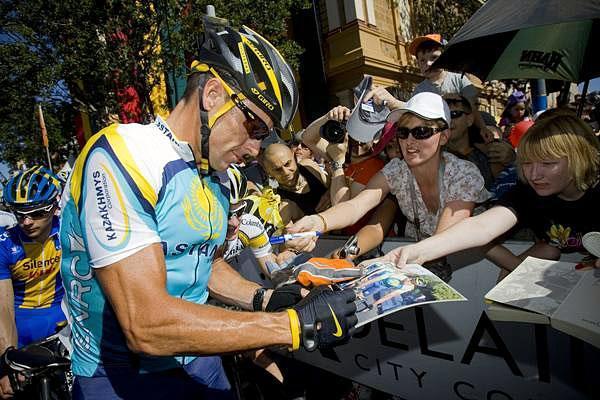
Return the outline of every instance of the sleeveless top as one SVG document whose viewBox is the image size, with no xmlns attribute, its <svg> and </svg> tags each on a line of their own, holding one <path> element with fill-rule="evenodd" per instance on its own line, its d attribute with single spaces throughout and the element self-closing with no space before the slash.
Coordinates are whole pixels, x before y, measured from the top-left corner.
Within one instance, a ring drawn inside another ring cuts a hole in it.
<svg viewBox="0 0 600 400">
<path fill-rule="evenodd" d="M 305 215 L 316 214 L 316 208 L 321 198 L 327 189 L 317 177 L 306 167 L 298 164 L 298 168 L 301 175 L 306 179 L 309 191 L 305 193 L 295 193 L 279 187 L 277 191 L 281 196 L 282 198 L 291 200 L 295 202 Z"/>
</svg>

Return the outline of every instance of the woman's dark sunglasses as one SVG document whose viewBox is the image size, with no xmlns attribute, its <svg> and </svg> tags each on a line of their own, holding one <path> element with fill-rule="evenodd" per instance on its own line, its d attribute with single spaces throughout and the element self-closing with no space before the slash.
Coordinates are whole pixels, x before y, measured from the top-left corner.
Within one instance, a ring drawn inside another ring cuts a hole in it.
<svg viewBox="0 0 600 400">
<path fill-rule="evenodd" d="M 244 114 L 246 119 L 244 122 L 244 126 L 248 133 L 250 138 L 254 140 L 262 140 L 269 136 L 272 131 L 263 120 L 262 120 L 249 108 L 241 101 L 237 95 L 233 94 L 231 98 L 233 102 Z"/>
<path fill-rule="evenodd" d="M 17 210 L 13 208 L 12 211 L 17 220 L 23 220 L 27 218 L 30 218 L 34 220 L 47 218 L 51 214 L 54 212 L 55 206 L 57 204 L 52 204 L 36 209 L 28 211 Z"/>
<path fill-rule="evenodd" d="M 411 129 L 404 127 L 396 127 L 396 137 L 400 139 L 407 139 L 410 133 L 415 139 L 420 140 L 428 139 L 435 134 L 446 129 L 425 126 L 419 126 Z"/>
</svg>

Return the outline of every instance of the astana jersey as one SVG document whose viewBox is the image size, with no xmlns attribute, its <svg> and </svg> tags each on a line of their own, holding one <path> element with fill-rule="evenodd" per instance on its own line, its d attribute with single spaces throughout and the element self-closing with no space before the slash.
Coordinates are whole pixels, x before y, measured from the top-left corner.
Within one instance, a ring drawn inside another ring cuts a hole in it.
<svg viewBox="0 0 600 400">
<path fill-rule="evenodd" d="M 114 313 L 95 277 L 94 270 L 117 262 L 154 243 L 161 243 L 166 263 L 166 288 L 169 294 L 194 303 L 204 303 L 208 295 L 207 285 L 214 255 L 224 241 L 226 235 L 229 192 L 216 175 L 200 177 L 190 146 L 176 138 L 164 121 L 158 118 L 150 125 L 128 124 L 113 124 L 90 138 L 76 161 L 62 198 L 62 220 L 60 237 L 63 248 L 62 272 L 71 316 L 73 345 L 72 366 L 75 375 L 87 377 L 109 375 L 111 368 L 128 367 L 144 372 L 157 371 L 178 367 L 192 359 L 179 357 L 152 357 L 134 354 L 127 348 L 125 339 Z"/>
</svg>

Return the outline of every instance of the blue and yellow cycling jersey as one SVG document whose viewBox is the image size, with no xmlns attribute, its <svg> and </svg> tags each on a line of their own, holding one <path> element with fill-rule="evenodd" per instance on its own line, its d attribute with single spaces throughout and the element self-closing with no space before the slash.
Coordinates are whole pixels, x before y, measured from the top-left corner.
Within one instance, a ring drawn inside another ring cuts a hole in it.
<svg viewBox="0 0 600 400">
<path fill-rule="evenodd" d="M 95 277 L 94 270 L 117 262 L 154 243 L 161 243 L 166 263 L 166 288 L 169 294 L 194 303 L 204 303 L 208 295 L 207 287 L 212 261 L 217 250 L 223 243 L 226 235 L 229 192 L 221 176 L 199 176 L 191 149 L 187 143 L 179 141 L 163 121 L 158 117 L 155 123 L 147 125 L 131 124 L 110 126 L 92 137 L 76 161 L 62 198 L 61 240 L 63 248 L 62 270 L 71 317 L 73 346 L 72 365 L 75 375 L 91 377 L 109 374 L 110 368 L 127 366 L 137 368 L 142 372 L 155 371 L 178 367 L 187 360 L 176 357 L 148 357 L 134 354 L 127 348 L 124 336 L 114 313 Z"/>
<path fill-rule="evenodd" d="M 53 217 L 50 235 L 43 244 L 32 240 L 22 232 L 18 225 L 8 229 L 0 228 L 0 280 L 11 279 L 14 293 L 14 303 L 15 309 L 33 309 L 48 308 L 61 302 L 64 292 L 60 271 L 61 249 L 59 238 L 59 222 L 58 217 Z"/>
</svg>

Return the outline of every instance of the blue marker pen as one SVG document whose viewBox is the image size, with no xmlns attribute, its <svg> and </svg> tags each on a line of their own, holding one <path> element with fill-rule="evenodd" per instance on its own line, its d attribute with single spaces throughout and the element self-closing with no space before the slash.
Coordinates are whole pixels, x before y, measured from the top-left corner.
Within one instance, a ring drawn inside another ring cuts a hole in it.
<svg viewBox="0 0 600 400">
<path fill-rule="evenodd" d="M 280 244 L 288 241 L 300 238 L 309 237 L 320 237 L 322 232 L 314 231 L 310 231 L 308 232 L 304 232 L 287 234 L 275 236 L 272 236 L 269 240 L 272 245 L 276 244 Z"/>
</svg>

